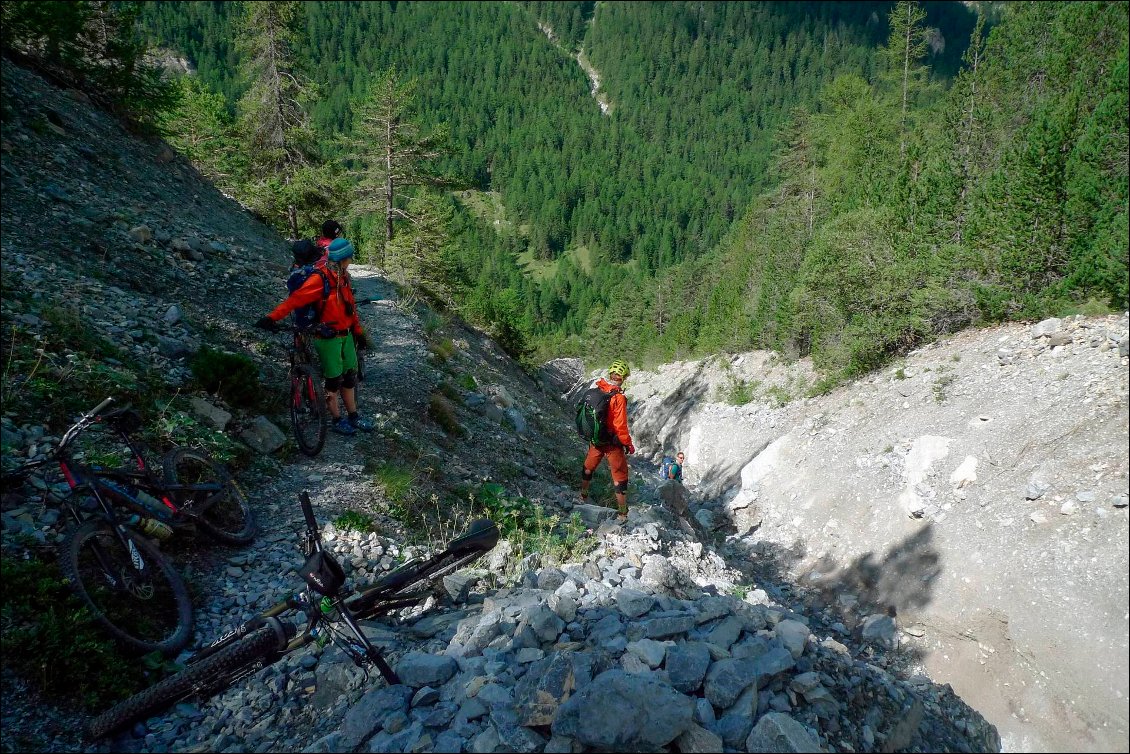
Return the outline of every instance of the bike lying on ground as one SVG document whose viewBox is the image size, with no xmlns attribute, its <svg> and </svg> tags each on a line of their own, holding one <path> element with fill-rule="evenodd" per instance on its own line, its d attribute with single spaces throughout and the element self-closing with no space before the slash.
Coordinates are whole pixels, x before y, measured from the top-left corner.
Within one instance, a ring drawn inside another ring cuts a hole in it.
<svg viewBox="0 0 1130 754">
<path fill-rule="evenodd" d="M 185 669 L 122 702 L 92 720 L 88 731 L 95 740 L 190 697 L 207 698 L 312 642 L 333 643 L 365 671 L 374 666 L 389 684 L 397 684 L 400 680 L 355 621 L 381 617 L 393 611 L 421 603 L 431 595 L 441 578 L 480 558 L 496 545 L 500 532 L 495 524 L 485 518 L 472 523 L 466 534 L 451 542 L 447 548 L 430 558 L 410 560 L 363 591 L 348 598 L 343 592 L 344 572 L 331 553 L 324 550 L 307 492 L 300 496 L 306 527 L 301 546 L 306 560 L 301 571 L 307 588 L 281 601 L 254 618 L 233 629 L 189 659 Z M 306 626 L 301 630 L 295 621 L 304 616 Z"/>
<path fill-rule="evenodd" d="M 169 527 L 151 517 L 162 504 L 145 502 L 93 468 L 80 465 L 72 456 L 71 447 L 76 438 L 95 422 L 106 422 L 122 434 L 133 431 L 133 418 L 127 408 L 101 414 L 113 400 L 108 398 L 73 424 L 46 457 L 5 474 L 5 487 L 53 461 L 57 463 L 70 491 L 59 502 L 73 521 L 60 548 L 59 565 L 64 577 L 97 622 L 125 647 L 143 652 L 159 651 L 169 656 L 186 647 L 191 637 L 193 617 L 189 595 L 185 583 L 166 557 L 139 530 L 159 536 L 167 535 Z M 220 485 L 172 485 L 185 501 L 197 494 L 215 495 Z M 144 512 L 127 515 L 119 511 L 116 503 Z M 145 461 L 130 444 L 139 464 Z"/>
</svg>

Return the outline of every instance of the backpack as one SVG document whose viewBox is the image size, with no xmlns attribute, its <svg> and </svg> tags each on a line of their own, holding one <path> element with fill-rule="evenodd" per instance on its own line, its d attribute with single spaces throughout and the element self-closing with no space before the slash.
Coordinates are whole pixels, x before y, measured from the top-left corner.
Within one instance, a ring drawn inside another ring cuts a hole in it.
<svg viewBox="0 0 1130 754">
<path fill-rule="evenodd" d="M 674 459 L 670 456 L 664 456 L 660 467 L 660 471 L 659 475 L 661 480 L 668 480 L 671 468 L 674 463 Z"/>
<path fill-rule="evenodd" d="M 322 303 L 330 296 L 330 283 L 324 271 L 310 263 L 303 266 L 293 268 L 287 279 L 286 284 L 289 293 L 292 293 L 300 288 L 313 273 L 321 277 L 323 284 Z M 317 323 L 320 318 L 322 306 L 316 302 L 294 310 L 294 323 L 297 328 L 302 329 Z"/>
<path fill-rule="evenodd" d="M 594 385 L 584 393 L 576 408 L 576 428 L 581 438 L 594 445 L 609 445 L 615 442 L 608 426 L 608 410 L 611 399 L 615 391 L 607 393 Z"/>
</svg>

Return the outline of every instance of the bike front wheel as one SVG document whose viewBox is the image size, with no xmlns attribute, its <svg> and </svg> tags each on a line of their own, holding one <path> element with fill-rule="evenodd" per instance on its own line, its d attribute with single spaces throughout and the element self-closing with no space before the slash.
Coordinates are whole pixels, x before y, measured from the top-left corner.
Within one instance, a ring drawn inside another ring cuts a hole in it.
<svg viewBox="0 0 1130 754">
<path fill-rule="evenodd" d="M 420 564 L 403 567 L 378 580 L 369 588 L 347 601 L 346 605 L 358 619 L 375 619 L 386 615 L 395 610 L 420 604 L 440 589 L 442 579 L 481 558 L 484 552 L 475 552 L 452 554 Z"/>
<path fill-rule="evenodd" d="M 115 529 L 101 521 L 88 521 L 73 530 L 63 545 L 60 567 L 64 575 L 97 622 L 122 644 L 141 653 L 158 651 L 169 656 L 184 648 L 191 638 L 193 615 L 187 587 L 170 562 L 145 538 L 127 529 L 125 545 Z"/>
<path fill-rule="evenodd" d="M 88 730 L 92 739 L 101 738 L 137 720 L 146 718 L 169 707 L 176 702 L 194 695 L 209 696 L 223 689 L 234 679 L 267 664 L 260 661 L 277 648 L 278 639 L 273 630 L 262 629 L 169 677 L 114 706 L 91 721 Z"/>
<path fill-rule="evenodd" d="M 179 503 L 204 532 L 221 542 L 232 545 L 247 545 L 254 539 L 256 528 L 249 502 L 238 485 L 224 467 L 212 461 L 206 453 L 190 448 L 174 448 L 163 460 L 165 483 L 171 486 L 184 487 L 200 486 L 219 487 L 211 490 L 197 490 L 187 489 L 178 493 Z"/>
<path fill-rule="evenodd" d="M 299 450 L 305 455 L 313 457 L 319 454 L 325 442 L 328 424 L 328 410 L 322 381 L 312 366 L 302 364 L 294 367 L 291 373 L 290 409 L 294 433 Z"/>
</svg>

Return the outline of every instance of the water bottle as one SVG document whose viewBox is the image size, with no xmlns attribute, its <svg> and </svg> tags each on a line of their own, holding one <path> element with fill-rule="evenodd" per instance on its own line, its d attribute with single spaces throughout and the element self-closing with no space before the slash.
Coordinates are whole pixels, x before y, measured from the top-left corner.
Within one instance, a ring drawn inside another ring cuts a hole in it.
<svg viewBox="0 0 1130 754">
<path fill-rule="evenodd" d="M 151 518 L 144 518 L 138 515 L 134 514 L 124 520 L 124 524 L 135 527 L 141 533 L 155 538 L 160 540 L 164 540 L 170 537 L 173 533 L 173 529 L 164 523 Z"/>
<path fill-rule="evenodd" d="M 166 510 L 164 504 L 158 499 L 145 491 L 137 488 L 134 492 L 134 497 L 144 506 L 156 513 Z"/>
</svg>

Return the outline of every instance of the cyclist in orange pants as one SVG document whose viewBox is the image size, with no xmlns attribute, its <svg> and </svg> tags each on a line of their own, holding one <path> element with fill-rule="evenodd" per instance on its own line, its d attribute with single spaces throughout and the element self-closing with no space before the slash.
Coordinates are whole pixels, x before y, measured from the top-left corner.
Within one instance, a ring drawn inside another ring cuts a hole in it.
<svg viewBox="0 0 1130 754">
<path fill-rule="evenodd" d="M 594 472 L 603 458 L 607 457 L 612 478 L 621 523 L 627 520 L 627 491 L 629 474 L 626 455 L 636 452 L 627 423 L 627 401 L 622 391 L 622 385 L 630 374 L 630 369 L 624 361 L 618 359 L 610 366 L 607 379 L 597 380 L 596 387 L 612 397 L 608 400 L 607 421 L 611 442 L 596 444 L 591 442 L 583 466 L 581 489 L 581 497 L 583 502 L 588 500 L 588 492 Z"/>
</svg>

